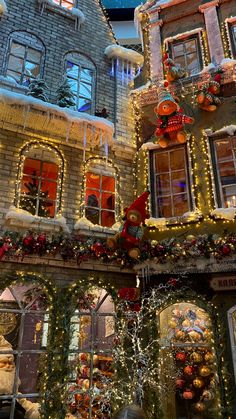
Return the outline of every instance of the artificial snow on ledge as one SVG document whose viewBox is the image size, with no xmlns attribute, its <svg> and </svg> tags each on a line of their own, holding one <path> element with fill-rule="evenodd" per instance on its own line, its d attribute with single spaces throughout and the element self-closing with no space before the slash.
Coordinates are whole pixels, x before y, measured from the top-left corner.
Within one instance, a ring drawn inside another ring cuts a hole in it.
<svg viewBox="0 0 236 419">
<path fill-rule="evenodd" d="M 109 233 L 118 231 L 120 227 L 120 223 L 119 222 L 115 223 L 112 227 L 106 227 L 96 224 L 94 224 L 89 220 L 85 217 L 80 217 L 76 222 L 74 226 L 74 230 L 84 230 L 102 232 Z"/>
<path fill-rule="evenodd" d="M 150 217 L 149 219 L 145 219 L 145 225 L 148 227 L 154 227 L 159 229 L 159 231 L 163 231 L 168 229 L 166 225 L 167 220 L 164 217 L 160 218 L 154 218 Z"/>
<path fill-rule="evenodd" d="M 227 135 L 231 136 L 235 135 L 236 129 L 236 125 L 232 125 L 232 124 L 228 126 L 226 126 L 218 130 L 213 132 L 212 130 L 210 134 L 210 131 L 206 130 L 206 133 L 213 135 L 223 134 L 227 134 Z"/>
<path fill-rule="evenodd" d="M 47 4 L 59 10 L 63 10 L 69 13 L 76 18 L 76 29 L 80 29 L 80 27 L 85 21 L 85 17 L 83 13 L 80 9 L 76 8 L 72 8 L 70 9 L 59 4 L 56 4 L 54 1 L 50 0 L 38 0 L 38 1 L 41 6 L 41 14 L 43 13 L 44 9 Z"/>
<path fill-rule="evenodd" d="M 123 47 L 119 45 L 109 45 L 105 50 L 104 52 L 106 56 L 110 59 L 120 59 L 131 63 L 140 66 L 143 64 L 144 58 L 141 54 L 133 50 Z"/>
<path fill-rule="evenodd" d="M 193 211 L 192 211 L 184 213 L 182 217 L 187 221 L 197 221 L 202 218 L 202 212 L 200 210 L 196 209 Z"/>
<path fill-rule="evenodd" d="M 60 228 L 66 233 L 70 232 L 68 227 L 66 223 L 66 219 L 62 216 L 58 214 L 53 218 L 46 218 L 33 215 L 27 211 L 14 206 L 10 206 L 5 218 L 12 224 L 24 227 L 37 227 L 41 226 L 43 230 L 44 229 L 50 229 L 54 227 Z"/>
<path fill-rule="evenodd" d="M 229 220 L 234 220 L 236 213 L 236 208 L 234 207 L 231 207 L 227 208 L 218 208 L 212 211 L 211 212 L 211 216 L 213 216 L 215 218 Z"/>
<path fill-rule="evenodd" d="M 148 142 L 143 144 L 142 143 L 141 149 L 144 150 L 151 150 L 156 148 L 160 148 L 159 147 L 158 143 L 156 144 L 152 142 Z"/>
<path fill-rule="evenodd" d="M 22 94 L 5 90 L 0 88 L 0 104 L 15 105 L 30 106 L 36 109 L 47 113 L 57 115 L 64 118 L 70 122 L 85 123 L 90 124 L 98 129 L 105 131 L 111 139 L 113 135 L 114 131 L 114 126 L 112 122 L 106 120 L 106 119 L 79 112 L 66 108 L 62 108 L 56 105 L 50 103 L 44 102 L 42 100 L 35 98 L 31 96 L 26 96 Z"/>
<path fill-rule="evenodd" d="M 7 7 L 5 1 L 6 0 L 0 0 L 0 15 L 5 14 L 3 13 L 7 12 Z"/>
</svg>

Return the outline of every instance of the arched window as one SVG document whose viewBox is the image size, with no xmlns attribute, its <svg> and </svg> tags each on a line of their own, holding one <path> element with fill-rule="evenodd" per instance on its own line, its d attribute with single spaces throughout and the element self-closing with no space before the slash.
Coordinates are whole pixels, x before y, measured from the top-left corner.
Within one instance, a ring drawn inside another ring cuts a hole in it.
<svg viewBox="0 0 236 419">
<path fill-rule="evenodd" d="M 75 0 L 52 0 L 52 2 L 58 5 L 68 9 L 72 9 L 75 5 Z"/>
<path fill-rule="evenodd" d="M 100 417 L 104 419 L 111 417 L 109 403 L 104 395 L 107 385 L 111 384 L 113 374 L 111 353 L 114 336 L 114 312 L 115 312 L 113 300 L 106 290 L 92 286 L 87 292 L 78 297 L 77 308 L 74 315 L 71 320 L 72 336 L 69 359 L 70 363 L 71 375 L 70 382 L 68 383 L 69 393 L 68 403 L 70 412 L 76 414 L 78 411 L 82 417 L 89 419 Z"/>
<path fill-rule="evenodd" d="M 45 349 L 42 338 L 43 332 L 44 319 L 47 314 L 47 296 L 37 283 L 32 283 L 28 285 L 22 283 L 18 283 L 1 290 L 0 291 L 0 417 L 12 419 L 14 418 L 33 417 L 34 411 L 36 418 L 39 407 L 40 397 L 39 379 L 42 372 L 41 367 L 45 354 Z"/>
<path fill-rule="evenodd" d="M 5 74 L 8 79 L 18 83 L 19 84 L 25 86 L 29 86 L 30 82 L 36 78 L 42 76 L 43 66 L 43 60 L 45 52 L 45 49 L 43 44 L 36 36 L 24 31 L 14 31 L 10 36 L 9 41 L 8 58 L 7 56 L 6 69 Z"/>
<path fill-rule="evenodd" d="M 169 306 L 158 314 L 160 333 L 160 359 L 159 364 L 160 396 L 165 418 L 177 419 L 191 417 L 207 418 L 212 414 L 217 417 L 220 408 L 218 386 L 218 378 L 216 372 L 216 358 L 214 349 L 212 342 L 213 337 L 210 318 L 206 311 L 195 305 L 189 302 L 181 302 Z"/>
<path fill-rule="evenodd" d="M 44 217 L 54 217 L 60 208 L 61 190 L 63 167 L 63 161 L 61 155 L 52 147 L 48 145 L 39 145 L 36 143 L 32 143 L 23 149 L 21 156 L 21 165 L 19 173 L 17 197 L 17 203 L 18 207 L 27 211 L 33 215 Z"/>
<path fill-rule="evenodd" d="M 70 52 L 72 53 L 67 54 L 65 60 L 65 71 L 66 77 L 70 85 L 72 91 L 74 95 L 74 99 L 76 104 L 76 109 L 80 112 L 85 112 L 90 114 L 94 112 L 95 106 L 95 95 L 96 73 L 95 65 L 93 63 L 90 59 L 83 55 L 75 52 Z"/>
<path fill-rule="evenodd" d="M 114 168 L 109 164 L 106 165 L 95 160 L 91 160 L 86 167 L 86 175 L 85 198 L 85 217 L 94 224 L 98 224 L 103 226 L 110 227 L 115 223 L 115 205 L 116 183 L 116 173 Z"/>
<path fill-rule="evenodd" d="M 231 344 L 232 355 L 234 371 L 235 379 L 235 383 L 236 381 L 236 306 L 233 306 L 228 312 L 228 316 L 229 328 Z"/>
</svg>

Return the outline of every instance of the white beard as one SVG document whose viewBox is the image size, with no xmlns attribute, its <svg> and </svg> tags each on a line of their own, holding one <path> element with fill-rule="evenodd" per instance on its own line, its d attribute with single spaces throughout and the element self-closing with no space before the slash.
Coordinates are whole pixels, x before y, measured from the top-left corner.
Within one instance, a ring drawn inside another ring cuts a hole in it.
<svg viewBox="0 0 236 419">
<path fill-rule="evenodd" d="M 8 371 L 1 369 L 0 370 L 0 395 L 12 394 L 13 390 L 13 386 L 15 377 L 15 369 L 14 367 L 12 371 Z"/>
</svg>

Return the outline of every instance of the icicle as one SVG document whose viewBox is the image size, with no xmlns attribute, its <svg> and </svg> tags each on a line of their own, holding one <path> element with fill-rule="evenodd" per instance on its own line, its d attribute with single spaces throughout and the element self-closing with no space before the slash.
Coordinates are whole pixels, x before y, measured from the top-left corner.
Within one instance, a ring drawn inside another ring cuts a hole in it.
<svg viewBox="0 0 236 419">
<path fill-rule="evenodd" d="M 45 7 L 47 3 L 47 0 L 40 0 L 41 7 L 40 8 L 40 15 L 42 15 L 44 11 Z"/>
<path fill-rule="evenodd" d="M 25 130 L 27 122 L 30 109 L 30 105 L 28 105 L 24 107 L 24 119 L 23 130 Z"/>
<path fill-rule="evenodd" d="M 111 69 L 111 75 L 114 76 L 114 58 L 112 58 Z"/>
<path fill-rule="evenodd" d="M 133 63 L 130 63 L 130 75 L 132 81 L 134 78 L 134 68 Z"/>
<path fill-rule="evenodd" d="M 116 61 L 116 74 L 118 78 L 119 72 L 119 58 L 117 58 Z"/>
<path fill-rule="evenodd" d="M 92 127 L 91 132 L 91 148 L 94 148 L 95 142 L 95 137 L 96 129 L 93 125 Z"/>
<path fill-rule="evenodd" d="M 126 67 L 126 82 L 127 86 L 129 82 L 129 74 L 130 68 L 130 64 L 127 60 Z"/>
<path fill-rule="evenodd" d="M 121 76 L 122 82 L 122 86 L 124 83 L 125 74 L 124 65 L 124 60 L 122 60 Z"/>
<path fill-rule="evenodd" d="M 107 139 L 105 139 L 104 147 L 105 153 L 105 165 L 107 169 L 108 158 L 109 148 Z"/>
<path fill-rule="evenodd" d="M 103 142 L 103 133 L 101 128 L 100 130 L 100 146 L 102 146 Z"/>
<path fill-rule="evenodd" d="M 78 17 L 75 17 L 75 29 L 76 31 L 79 30 L 79 21 Z"/>
<path fill-rule="evenodd" d="M 68 144 L 70 133 L 71 128 L 72 124 L 72 121 L 70 121 L 67 127 L 66 132 L 66 141 Z"/>
<path fill-rule="evenodd" d="M 87 123 L 84 123 L 84 130 L 83 145 L 83 161 L 85 161 L 86 146 L 87 142 Z"/>
</svg>

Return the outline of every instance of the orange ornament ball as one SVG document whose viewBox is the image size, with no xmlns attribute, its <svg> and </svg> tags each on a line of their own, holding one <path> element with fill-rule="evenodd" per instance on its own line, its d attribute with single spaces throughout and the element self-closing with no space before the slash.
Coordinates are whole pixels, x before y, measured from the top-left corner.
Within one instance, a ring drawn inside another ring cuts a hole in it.
<svg viewBox="0 0 236 419">
<path fill-rule="evenodd" d="M 191 376 L 193 374 L 194 370 L 194 369 L 191 365 L 187 365 L 184 369 L 184 374 L 189 375 L 187 376 Z"/>
<path fill-rule="evenodd" d="M 211 373 L 211 369 L 207 366 L 205 365 L 199 368 L 199 373 L 202 377 L 206 377 L 210 375 Z"/>
<path fill-rule="evenodd" d="M 179 340 L 184 340 L 185 338 L 185 332 L 181 331 L 182 330 L 177 330 L 175 333 L 175 338 Z"/>
<path fill-rule="evenodd" d="M 183 398 L 187 400 L 189 400 L 193 399 L 194 395 L 194 392 L 192 390 L 188 389 L 187 389 L 183 392 Z"/>
<path fill-rule="evenodd" d="M 176 360 L 178 361 L 185 362 L 186 360 L 186 354 L 183 352 L 177 352 L 175 356 Z"/>
</svg>

